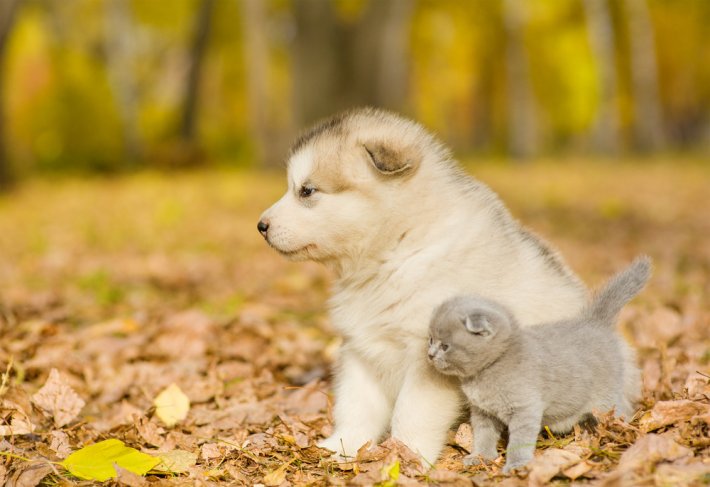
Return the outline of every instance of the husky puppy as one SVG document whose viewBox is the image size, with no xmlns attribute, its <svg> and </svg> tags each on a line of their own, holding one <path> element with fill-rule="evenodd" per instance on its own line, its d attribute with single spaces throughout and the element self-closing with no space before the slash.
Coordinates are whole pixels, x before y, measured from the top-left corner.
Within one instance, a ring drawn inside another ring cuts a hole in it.
<svg viewBox="0 0 710 487">
<path fill-rule="evenodd" d="M 431 323 L 428 356 L 435 368 L 444 374 L 459 378 L 464 392 L 471 403 L 471 421 L 474 432 L 472 453 L 463 459 L 466 465 L 478 464 L 481 458 L 492 459 L 498 456 L 496 446 L 502 430 L 507 426 L 510 434 L 504 473 L 528 463 L 533 457 L 537 435 L 543 424 L 555 432 L 565 433 L 595 410 L 604 411 L 614 408 L 616 413 L 628 417 L 633 414 L 633 405 L 640 392 L 640 375 L 631 350 L 614 329 L 615 319 L 622 307 L 642 289 L 650 275 L 650 260 L 643 256 L 612 279 L 578 315 L 571 319 L 521 329 L 512 312 L 498 303 L 478 296 L 461 296 L 450 299 L 435 310 Z"/>
<path fill-rule="evenodd" d="M 515 221 L 495 194 L 487 187 L 460 170 L 441 144 L 417 123 L 377 109 L 359 109 L 339 114 L 314 126 L 295 141 L 288 159 L 288 188 L 284 196 L 263 213 L 257 227 L 271 247 L 290 259 L 321 261 L 333 271 L 334 279 L 329 307 L 332 323 L 344 339 L 335 368 L 334 434 L 319 444 L 344 456 L 353 456 L 364 443 L 376 444 L 388 431 L 430 462 L 436 461 L 450 428 L 462 412 L 465 401 L 456 380 L 440 375 L 426 359 L 429 319 L 434 308 L 448 298 L 465 293 L 477 293 L 501 302 L 522 318 L 522 326 L 573 316 L 586 302 L 586 288 L 554 251 Z"/>
</svg>

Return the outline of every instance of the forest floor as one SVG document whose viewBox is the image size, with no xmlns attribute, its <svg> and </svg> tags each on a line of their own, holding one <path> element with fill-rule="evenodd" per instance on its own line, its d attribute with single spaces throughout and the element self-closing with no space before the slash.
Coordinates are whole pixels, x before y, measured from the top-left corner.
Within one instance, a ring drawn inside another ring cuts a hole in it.
<svg viewBox="0 0 710 487">
<path fill-rule="evenodd" d="M 289 263 L 266 245 L 255 229 L 259 214 L 285 190 L 284 174 L 215 170 L 169 175 L 149 173 L 112 178 L 33 180 L 0 200 L 0 485 L 93 485 L 74 477 L 59 463 L 72 452 L 106 439 L 119 439 L 129 446 L 164 460 L 144 477 L 119 468 L 120 485 L 291 485 L 314 484 L 378 485 L 543 485 L 549 482 L 607 485 L 694 485 L 710 483 L 710 168 L 682 160 L 613 164 L 576 161 L 515 166 L 472 164 L 467 169 L 497 190 L 517 218 L 555 244 L 584 281 L 595 287 L 641 252 L 653 256 L 655 268 L 651 284 L 622 312 L 620 328 L 638 351 L 644 382 L 643 400 L 630 423 L 604 416 L 593 430 L 578 429 L 564 437 L 540 436 L 534 464 L 512 477 L 501 475 L 502 460 L 478 468 L 462 466 L 471 432 L 465 425 L 453 430 L 443 456 L 435 466 L 422 466 L 402 444 L 389 440 L 350 463 L 337 464 L 313 443 L 331 431 L 330 368 L 339 345 L 325 311 L 330 276 L 316 263 Z M 169 427 L 159 416 L 155 397 L 173 382 L 191 400 L 186 418 Z"/>
</svg>

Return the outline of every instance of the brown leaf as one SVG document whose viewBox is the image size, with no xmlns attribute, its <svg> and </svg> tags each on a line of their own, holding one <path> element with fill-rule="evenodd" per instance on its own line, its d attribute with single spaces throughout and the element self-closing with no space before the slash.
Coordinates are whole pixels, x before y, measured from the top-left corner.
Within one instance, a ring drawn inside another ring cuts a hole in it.
<svg viewBox="0 0 710 487">
<path fill-rule="evenodd" d="M 685 384 L 685 388 L 689 399 L 694 400 L 710 400 L 710 378 L 697 372 L 689 374 Z"/>
<path fill-rule="evenodd" d="M 473 434 L 471 426 L 468 422 L 463 422 L 458 428 L 455 435 L 454 440 L 457 445 L 462 448 L 467 452 L 470 452 L 471 450 L 473 438 Z"/>
<path fill-rule="evenodd" d="M 56 453 L 57 457 L 61 459 L 65 458 L 70 454 L 72 450 L 69 441 L 69 437 L 65 432 L 61 431 L 53 431 L 50 433 L 51 441 L 49 448 Z"/>
<path fill-rule="evenodd" d="M 16 471 L 11 475 L 5 485 L 21 487 L 34 487 L 40 484 L 43 479 L 52 472 L 51 466 L 46 463 L 25 463 L 18 466 Z"/>
<path fill-rule="evenodd" d="M 694 455 L 692 450 L 677 443 L 668 437 L 651 433 L 641 437 L 628 449 L 622 455 L 619 462 L 619 468 L 622 470 L 635 470 L 644 466 L 651 466 L 660 461 L 669 461 Z"/>
<path fill-rule="evenodd" d="M 290 464 L 290 462 L 284 464 L 275 470 L 268 473 L 264 476 L 263 481 L 264 485 L 268 487 L 273 487 L 278 486 L 284 482 L 286 478 L 286 470 Z"/>
<path fill-rule="evenodd" d="M 685 464 L 681 462 L 670 464 L 660 464 L 654 472 L 655 485 L 679 486 L 694 485 L 702 485 L 707 483 L 707 476 L 710 475 L 710 465 L 701 462 L 689 463 Z"/>
<path fill-rule="evenodd" d="M 55 426 L 60 427 L 64 426 L 76 418 L 80 411 L 84 407 L 85 403 L 69 385 L 67 381 L 61 377 L 57 369 L 51 369 L 49 376 L 43 387 L 37 393 L 32 396 L 32 401 L 39 407 L 48 413 L 53 417 Z"/>
<path fill-rule="evenodd" d="M 116 464 L 114 464 L 114 468 L 117 474 L 116 478 L 116 482 L 120 485 L 130 487 L 143 487 L 147 485 L 147 481 L 144 477 L 137 474 L 129 471 L 123 468 Z"/>
<path fill-rule="evenodd" d="M 674 401 L 661 401 L 655 404 L 652 410 L 644 414 L 639 423 L 641 429 L 645 432 L 653 431 L 668 425 L 675 424 L 689 420 L 695 416 L 710 413 L 710 405 L 688 400 L 678 400 Z"/>
<path fill-rule="evenodd" d="M 555 448 L 551 448 L 546 450 L 540 455 L 533 459 L 528 466 L 530 472 L 529 475 L 530 485 L 534 486 L 541 485 L 546 485 L 552 478 L 581 461 L 580 456 L 570 451 Z"/>
</svg>

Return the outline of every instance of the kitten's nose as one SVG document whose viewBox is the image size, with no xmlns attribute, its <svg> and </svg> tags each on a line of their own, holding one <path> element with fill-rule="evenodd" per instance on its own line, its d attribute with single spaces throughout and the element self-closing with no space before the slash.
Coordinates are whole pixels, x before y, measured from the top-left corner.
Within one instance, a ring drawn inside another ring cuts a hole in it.
<svg viewBox="0 0 710 487">
<path fill-rule="evenodd" d="M 269 225 L 268 221 L 260 220 L 257 225 L 257 228 L 260 233 L 266 238 Z"/>
</svg>

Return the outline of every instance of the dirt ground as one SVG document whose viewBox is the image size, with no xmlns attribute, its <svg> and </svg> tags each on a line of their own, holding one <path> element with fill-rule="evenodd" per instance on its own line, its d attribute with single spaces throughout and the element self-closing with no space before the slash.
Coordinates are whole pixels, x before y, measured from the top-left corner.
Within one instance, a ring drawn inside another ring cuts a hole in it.
<svg viewBox="0 0 710 487">
<path fill-rule="evenodd" d="M 620 327 L 638 352 L 644 380 L 643 401 L 630 423 L 604 416 L 592 431 L 579 428 L 565 437 L 539 436 L 536 461 L 516 476 L 501 475 L 502 458 L 488 466 L 465 468 L 462 463 L 471 433 L 466 425 L 452 431 L 444 456 L 435 466 L 422 466 L 408 449 L 390 439 L 347 465 L 334 462 L 313 443 L 331 430 L 330 368 L 340 343 L 325 313 L 329 273 L 315 263 L 289 263 L 265 245 L 255 228 L 259 214 L 285 190 L 284 174 L 215 170 L 174 175 L 144 174 L 106 179 L 33 180 L 0 201 L 0 485 L 92 485 L 69 474 L 58 462 L 80 447 L 113 438 L 155 457 L 179 450 L 184 461 L 140 477 L 122 469 L 116 481 L 122 485 L 301 485 L 305 484 L 382 485 L 543 485 L 548 483 L 610 485 L 704 485 L 710 481 L 710 166 L 675 160 L 643 163 L 543 162 L 522 166 L 470 164 L 469 171 L 493 187 L 520 220 L 555 244 L 588 285 L 595 287 L 641 252 L 653 256 L 655 269 L 651 284 L 622 313 Z M 158 416 L 154 398 L 173 382 L 191 400 L 187 417 L 168 427 Z"/>
</svg>

